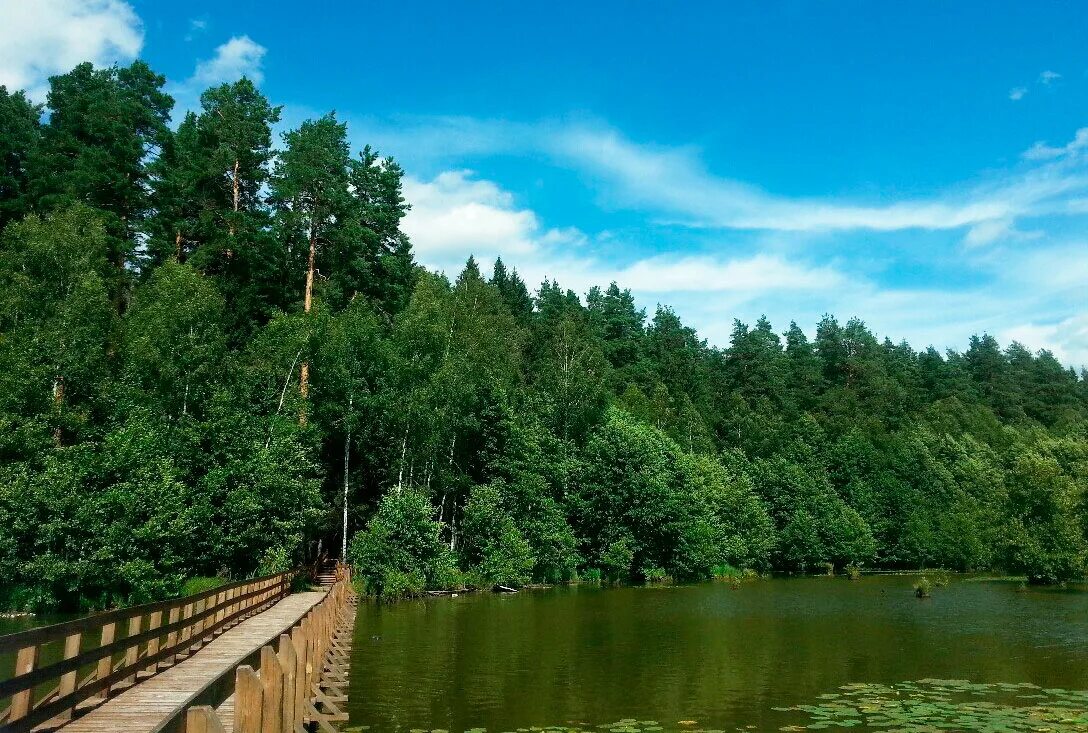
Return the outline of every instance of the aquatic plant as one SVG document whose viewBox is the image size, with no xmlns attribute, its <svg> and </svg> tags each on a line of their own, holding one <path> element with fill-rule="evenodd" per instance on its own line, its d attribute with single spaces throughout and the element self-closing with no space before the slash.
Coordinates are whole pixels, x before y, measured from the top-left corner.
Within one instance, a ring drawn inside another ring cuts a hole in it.
<svg viewBox="0 0 1088 733">
<path fill-rule="evenodd" d="M 933 585 L 927 576 L 922 576 L 918 581 L 913 584 L 914 595 L 919 598 L 926 598 L 930 597 Z"/>
<path fill-rule="evenodd" d="M 920 681 L 891 684 L 856 683 L 839 687 L 840 692 L 822 694 L 818 703 L 776 708 L 780 712 L 805 713 L 809 723 L 782 725 L 779 730 L 794 731 L 862 726 L 872 729 L 919 732 L 941 730 L 976 731 L 991 733 L 1025 731 L 1060 733 L 1088 730 L 1088 692 L 1052 688 L 1044 689 L 1030 683 L 974 683 L 964 680 L 925 679 Z"/>
<path fill-rule="evenodd" d="M 860 565 L 856 564 L 848 564 L 845 568 L 848 577 L 852 580 L 860 580 L 862 573 Z"/>
</svg>

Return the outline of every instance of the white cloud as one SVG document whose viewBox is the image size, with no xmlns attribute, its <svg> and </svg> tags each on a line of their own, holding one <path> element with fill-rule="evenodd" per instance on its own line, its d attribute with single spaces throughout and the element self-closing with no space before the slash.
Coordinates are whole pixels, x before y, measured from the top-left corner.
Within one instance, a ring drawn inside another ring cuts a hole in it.
<svg viewBox="0 0 1088 733">
<path fill-rule="evenodd" d="M 207 30 L 208 24 L 205 19 L 195 18 L 189 21 L 189 32 L 185 35 L 184 40 L 188 42 L 193 40 L 198 34 L 201 34 Z"/>
<path fill-rule="evenodd" d="M 1009 99 L 1013 101 L 1018 101 L 1024 98 L 1028 91 L 1026 87 L 1021 86 L 1012 88 L 1009 92 Z"/>
<path fill-rule="evenodd" d="M 192 75 L 185 81 L 167 84 L 167 90 L 175 99 L 174 119 L 181 120 L 186 111 L 196 109 L 199 105 L 199 97 L 207 88 L 221 84 L 233 82 L 245 76 L 256 84 L 263 83 L 263 60 L 268 50 L 245 35 L 234 37 L 217 47 L 212 58 L 198 61 Z"/>
<path fill-rule="evenodd" d="M 558 231 L 543 231 L 538 218 L 532 210 L 517 208 L 511 195 L 492 182 L 473 178 L 471 170 L 446 171 L 427 182 L 408 176 L 404 182 L 404 195 L 413 206 L 404 220 L 403 229 L 411 238 L 418 257 L 426 263 L 441 267 L 450 266 L 450 257 L 461 263 L 471 252 L 481 256 L 525 256 L 537 250 L 541 245 L 568 239 Z"/>
<path fill-rule="evenodd" d="M 777 255 L 757 254 L 749 257 L 725 260 L 706 256 L 678 257 L 674 255 L 661 255 L 639 261 L 618 271 L 613 279 L 639 291 L 654 293 L 681 292 L 720 292 L 769 294 L 780 290 L 803 291 L 828 291 L 842 286 L 846 281 L 845 275 L 830 267 L 809 267 L 796 262 L 791 262 Z"/>
<path fill-rule="evenodd" d="M 838 199 L 790 198 L 769 193 L 747 183 L 710 174 L 702 167 L 692 151 L 681 149 L 660 149 L 633 143 L 608 129 L 574 128 L 566 130 L 552 142 L 562 156 L 607 181 L 609 201 L 620 205 L 646 207 L 678 219 L 681 224 L 698 227 L 798 232 L 861 230 L 884 232 L 913 229 L 946 230 L 970 227 L 987 222 L 1010 220 L 1035 211 L 1040 205 L 1049 204 L 1069 193 L 1088 188 L 1088 176 L 1045 166 L 1009 175 L 996 181 L 960 187 L 930 199 L 896 201 L 888 204 L 862 204 Z"/>
<path fill-rule="evenodd" d="M 213 57 L 199 62 L 192 76 L 187 84 L 204 87 L 235 81 L 245 76 L 259 85 L 263 80 L 262 64 L 267 49 L 254 41 L 247 35 L 233 37 L 228 41 L 217 48 Z"/>
<path fill-rule="evenodd" d="M 992 233 L 1013 228 L 1018 218 L 1047 213 L 1066 216 L 1073 213 L 1068 201 L 1088 193 L 1088 171 L 1060 155 L 1078 151 L 1081 141 L 1057 150 L 1042 146 L 1024 154 L 1025 166 L 988 173 L 985 179 L 968 180 L 927 197 L 884 201 L 863 201 L 842 197 L 795 197 L 778 195 L 744 181 L 714 174 L 702 165 L 699 152 L 693 148 L 652 146 L 636 143 L 601 123 L 543 121 L 535 124 L 442 117 L 397 119 L 393 124 L 364 119 L 352 121 L 353 134 L 423 168 L 463 161 L 466 156 L 544 157 L 551 163 L 580 172 L 584 181 L 598 190 L 602 203 L 611 208 L 644 211 L 659 221 L 692 228 L 778 232 L 794 234 L 856 231 L 891 232 L 910 230 L 945 231 L 963 229 L 974 246 L 994 239 Z"/>
<path fill-rule="evenodd" d="M 534 211 L 516 206 L 513 196 L 493 182 L 474 178 L 471 171 L 460 170 L 443 172 L 428 182 L 406 176 L 403 193 L 412 206 L 402 226 L 410 237 L 417 257 L 424 264 L 455 275 L 470 253 L 486 264 L 499 255 L 516 266 L 532 287 L 548 277 L 579 292 L 614 280 L 643 293 L 707 292 L 741 294 L 767 293 L 785 290 L 810 292 L 830 290 L 842 286 L 846 278 L 832 267 L 813 267 L 775 255 L 764 254 L 728 259 L 706 256 L 661 255 L 625 263 L 601 260 L 584 250 L 589 238 L 576 228 L 545 229 Z"/>
<path fill-rule="evenodd" d="M 1038 82 L 1048 86 L 1062 77 L 1060 73 L 1055 72 L 1051 70 L 1045 70 L 1038 76 Z"/>
<path fill-rule="evenodd" d="M 1021 155 L 1024 159 L 1034 161 L 1049 160 L 1059 158 L 1076 153 L 1088 147 L 1088 127 L 1077 130 L 1073 139 L 1064 146 L 1055 147 L 1047 145 L 1044 141 L 1038 141 Z"/>
<path fill-rule="evenodd" d="M 578 293 L 613 280 L 632 289 L 640 305 L 652 312 L 655 303 L 669 303 L 712 344 L 727 345 L 733 317 L 749 322 L 766 313 L 780 331 L 793 319 L 810 332 L 824 313 L 862 317 L 876 333 L 924 347 L 965 349 L 969 335 L 988 331 L 1007 343 L 1025 328 L 1036 328 L 1031 348 L 1049 348 L 1069 365 L 1088 364 L 1088 347 L 1073 329 L 1053 328 L 1084 308 L 1083 286 L 1088 273 L 1088 242 L 1061 240 L 1062 218 L 1088 215 L 1088 143 L 1079 132 L 1070 143 L 1050 149 L 1044 142 L 1011 168 L 953 186 L 926 199 L 907 199 L 865 204 L 841 198 L 784 197 L 706 170 L 696 149 L 635 144 L 601 123 L 548 121 L 532 124 L 463 118 L 399 119 L 395 125 L 352 119 L 351 134 L 409 162 L 409 169 L 447 170 L 444 174 L 405 181 L 408 201 L 424 203 L 406 221 L 422 263 L 455 274 L 471 252 L 486 266 L 494 255 L 502 255 L 533 288 L 547 276 Z M 543 218 L 500 186 L 449 166 L 477 156 L 496 156 L 537 161 L 575 172 L 597 192 L 604 209 L 636 211 L 653 240 L 651 257 L 643 255 L 647 237 L 636 235 L 642 247 L 626 241 L 622 223 L 617 235 L 550 228 Z"/>
<path fill-rule="evenodd" d="M 1051 351 L 1056 359 L 1064 364 L 1082 368 L 1088 368 L 1088 314 L 1078 314 L 1057 322 L 1047 323 L 1025 323 L 1000 331 L 1000 337 L 1005 344 L 1015 340 L 1034 351 L 1045 349 Z"/>
<path fill-rule="evenodd" d="M 34 101 L 44 101 L 47 90 L 47 77 L 66 72 L 81 62 L 89 61 L 100 67 L 135 58 L 141 50 L 144 38 L 141 21 L 129 4 L 120 0 L 0 0 L 0 83 L 11 89 L 26 89 Z"/>
</svg>

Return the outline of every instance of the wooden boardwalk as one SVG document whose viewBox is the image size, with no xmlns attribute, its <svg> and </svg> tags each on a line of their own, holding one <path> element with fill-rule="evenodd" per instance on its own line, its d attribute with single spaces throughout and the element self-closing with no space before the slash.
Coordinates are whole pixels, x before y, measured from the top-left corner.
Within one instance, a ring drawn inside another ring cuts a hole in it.
<svg viewBox="0 0 1088 733">
<path fill-rule="evenodd" d="M 150 733 L 169 730 L 173 724 L 182 729 L 181 713 L 193 703 L 218 704 L 221 700 L 205 700 L 207 688 L 221 678 L 233 679 L 233 670 L 293 626 L 326 595 L 322 592 L 305 592 L 287 596 L 271 607 L 229 629 L 185 660 L 142 681 L 61 728 L 62 733 Z"/>
</svg>

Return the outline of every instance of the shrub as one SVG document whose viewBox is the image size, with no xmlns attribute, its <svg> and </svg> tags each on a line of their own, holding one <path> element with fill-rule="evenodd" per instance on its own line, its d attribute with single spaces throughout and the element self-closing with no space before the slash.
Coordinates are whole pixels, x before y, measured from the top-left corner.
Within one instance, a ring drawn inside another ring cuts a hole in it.
<svg viewBox="0 0 1088 733">
<path fill-rule="evenodd" d="M 382 601 L 388 602 L 417 597 L 423 594 L 427 585 L 427 580 L 424 574 L 418 570 L 407 572 L 395 569 L 386 569 L 380 580 L 381 591 L 380 596 Z"/>
<path fill-rule="evenodd" d="M 579 576 L 579 580 L 586 583 L 600 583 L 602 579 L 602 571 L 598 568 L 585 568 Z"/>
<path fill-rule="evenodd" d="M 634 554 L 631 539 L 623 537 L 608 544 L 600 557 L 601 572 L 603 577 L 611 581 L 629 580 Z"/>
<path fill-rule="evenodd" d="M 461 548 L 461 557 L 466 567 L 477 579 L 477 584 L 481 586 L 497 585 L 518 586 L 529 582 L 536 559 L 527 541 L 503 506 L 502 497 L 497 486 L 488 484 L 474 487 L 464 510 L 463 531 L 464 541 Z"/>
<path fill-rule="evenodd" d="M 293 565 L 292 560 L 291 553 L 284 545 L 278 545 L 267 548 L 263 554 L 257 570 L 257 576 L 263 576 L 286 572 L 292 569 Z"/>
<path fill-rule="evenodd" d="M 727 564 L 720 564 L 712 567 L 712 574 L 716 579 L 725 580 L 735 578 L 740 578 L 742 574 L 742 570 Z"/>
<path fill-rule="evenodd" d="M 180 595 L 184 597 L 198 594 L 224 585 L 227 581 L 224 577 L 193 577 L 188 579 L 183 583 Z"/>
<path fill-rule="evenodd" d="M 640 572 L 646 583 L 661 583 L 670 581 L 671 579 L 667 573 L 663 568 L 653 567 L 649 568 L 645 568 Z"/>
<path fill-rule="evenodd" d="M 447 579 L 449 570 L 453 565 L 451 551 L 440 539 L 440 524 L 432 518 L 433 509 L 428 499 L 420 493 L 410 490 L 388 492 L 383 498 L 376 512 L 365 528 L 353 537 L 349 550 L 350 559 L 367 593 L 384 597 L 387 593 L 398 598 L 418 593 Z"/>
</svg>

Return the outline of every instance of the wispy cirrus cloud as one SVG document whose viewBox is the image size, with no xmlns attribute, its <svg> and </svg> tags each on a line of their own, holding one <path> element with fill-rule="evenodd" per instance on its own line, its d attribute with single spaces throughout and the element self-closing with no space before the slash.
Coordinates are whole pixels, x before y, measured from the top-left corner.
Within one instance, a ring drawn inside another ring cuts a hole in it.
<svg viewBox="0 0 1088 733">
<path fill-rule="evenodd" d="M 1088 127 L 1078 129 L 1070 142 L 1060 146 L 1050 146 L 1044 141 L 1038 141 L 1022 154 L 1023 159 L 1033 161 L 1039 161 L 1056 159 L 1079 153 L 1083 150 L 1088 149 Z"/>
<path fill-rule="evenodd" d="M 648 256 L 625 254 L 624 242 L 600 242 L 576 229 L 545 228 L 541 217 L 499 184 L 460 169 L 425 180 L 408 176 L 404 193 L 414 205 L 404 223 L 419 261 L 454 277 L 469 254 L 474 254 L 485 269 L 496 256 L 517 268 L 531 288 L 548 278 L 578 292 L 614 281 L 632 289 L 639 303 L 651 311 L 658 302 L 672 305 L 713 344 L 727 345 L 734 317 L 750 321 L 765 313 L 781 331 L 793 319 L 810 331 L 824 313 L 863 317 L 878 335 L 909 340 L 917 349 L 932 345 L 964 349 L 968 335 L 989 331 L 1006 343 L 1016 339 L 1033 349 L 1050 349 L 1067 365 L 1088 365 L 1088 340 L 1085 336 L 1086 318 L 1069 315 L 1083 299 L 1082 288 L 1088 277 L 1088 244 L 1079 241 L 1040 244 L 1031 248 L 969 251 L 958 260 L 960 267 L 978 274 L 979 281 L 972 285 L 920 286 L 884 282 L 880 273 L 861 272 L 847 260 L 822 261 L 816 256 L 777 253 L 758 247 L 746 253 L 693 254 L 681 247 Z"/>
<path fill-rule="evenodd" d="M 388 152 L 406 151 L 418 161 L 436 165 L 475 156 L 546 157 L 557 165 L 578 171 L 598 192 L 602 202 L 609 206 L 643 211 L 659 220 L 693 228 L 807 233 L 846 231 L 894 232 L 911 230 L 962 231 L 968 245 L 987 244 L 1008 233 L 1013 240 L 1019 236 L 1016 220 L 1044 213 L 1069 213 L 1067 201 L 1088 194 L 1088 169 L 1082 156 L 1088 141 L 1082 132 L 1068 145 L 1053 148 L 1041 142 L 1022 154 L 1023 164 L 960 183 L 929 197 L 871 201 L 853 200 L 847 197 L 781 196 L 748 182 L 713 173 L 706 168 L 697 149 L 638 144 L 603 123 L 544 121 L 534 124 L 446 117 L 397 121 L 395 125 L 368 120 L 356 121 L 353 128 Z"/>
</svg>

